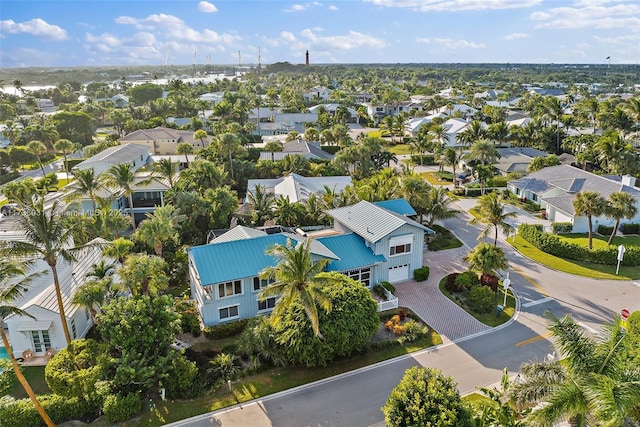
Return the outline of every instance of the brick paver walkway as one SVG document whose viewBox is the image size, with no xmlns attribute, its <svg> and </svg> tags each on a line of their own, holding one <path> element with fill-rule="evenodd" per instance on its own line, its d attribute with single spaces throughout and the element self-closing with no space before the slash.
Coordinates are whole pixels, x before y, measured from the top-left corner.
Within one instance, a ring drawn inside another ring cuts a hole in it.
<svg viewBox="0 0 640 427">
<path fill-rule="evenodd" d="M 465 246 L 459 248 L 437 252 L 425 251 L 424 256 L 424 265 L 430 266 L 430 275 L 428 281 L 418 283 L 411 280 L 395 284 L 399 305 L 410 308 L 424 321 L 441 335 L 444 341 L 453 340 L 491 329 L 477 320 L 451 301 L 439 291 L 438 285 L 441 278 L 450 273 L 466 271 L 467 267 L 462 260 L 468 250 Z"/>
</svg>

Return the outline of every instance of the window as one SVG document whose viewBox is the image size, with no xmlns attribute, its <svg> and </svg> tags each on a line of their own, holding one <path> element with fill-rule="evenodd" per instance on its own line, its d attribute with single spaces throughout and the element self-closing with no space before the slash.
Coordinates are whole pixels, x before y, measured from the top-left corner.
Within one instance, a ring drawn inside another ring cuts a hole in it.
<svg viewBox="0 0 640 427">
<path fill-rule="evenodd" d="M 368 287 L 370 286 L 370 268 L 365 268 L 361 269 L 357 269 L 348 271 L 343 273 L 350 278 L 360 282 L 365 286 Z"/>
<path fill-rule="evenodd" d="M 221 298 L 236 295 L 242 293 L 241 280 L 232 281 L 218 284 L 218 292 L 219 298 Z"/>
<path fill-rule="evenodd" d="M 389 253 L 390 256 L 394 256 L 399 255 L 411 253 L 412 249 L 413 235 L 407 235 L 403 236 L 393 237 L 390 239 L 389 246 L 390 246 Z"/>
<path fill-rule="evenodd" d="M 258 277 L 254 277 L 253 280 L 253 291 L 257 291 L 275 282 L 275 280 L 271 279 L 261 279 Z"/>
<path fill-rule="evenodd" d="M 274 308 L 276 303 L 277 297 L 270 297 L 272 298 L 268 298 L 263 301 L 258 301 L 258 311 L 269 310 L 273 309 Z"/>
<path fill-rule="evenodd" d="M 31 331 L 32 339 L 35 353 L 44 353 L 47 349 L 51 348 L 51 343 L 48 330 L 41 331 Z"/>
<path fill-rule="evenodd" d="M 91 320 L 91 318 L 89 310 L 85 309 L 85 313 L 86 319 L 87 321 Z"/>
<path fill-rule="evenodd" d="M 219 317 L 221 320 L 224 319 L 233 318 L 238 316 L 239 314 L 238 305 L 234 305 L 236 306 L 232 306 L 219 309 Z"/>
<path fill-rule="evenodd" d="M 75 323 L 75 319 L 72 319 L 70 323 L 71 326 L 72 338 L 75 339 L 77 338 L 77 332 Z"/>
<path fill-rule="evenodd" d="M 538 200 L 538 196 L 536 194 L 532 194 L 532 199 L 533 201 L 537 201 Z"/>
</svg>

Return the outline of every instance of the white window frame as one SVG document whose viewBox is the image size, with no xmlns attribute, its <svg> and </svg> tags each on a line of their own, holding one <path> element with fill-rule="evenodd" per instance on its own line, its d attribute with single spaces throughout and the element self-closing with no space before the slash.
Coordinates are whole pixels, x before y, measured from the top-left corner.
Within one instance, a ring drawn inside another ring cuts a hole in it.
<svg viewBox="0 0 640 427">
<path fill-rule="evenodd" d="M 343 271 L 342 273 L 348 277 L 361 283 L 366 287 L 371 287 L 371 267 L 364 267 L 366 268 L 352 269 L 354 270 Z M 367 276 L 367 277 L 363 279 L 363 276 Z"/>
<path fill-rule="evenodd" d="M 253 292 L 258 292 L 269 285 L 275 282 L 275 280 L 273 279 L 261 279 L 260 277 L 256 276 L 253 279 Z M 257 283 L 259 286 L 257 290 L 256 288 Z"/>
<path fill-rule="evenodd" d="M 224 307 L 220 307 L 218 310 L 219 320 L 221 321 L 225 321 L 238 318 L 240 317 L 239 310 L 239 305 L 237 304 L 233 305 Z M 236 315 L 232 316 L 230 315 L 226 317 L 223 317 L 221 312 L 226 309 L 229 314 L 229 310 L 233 308 L 235 308 L 237 312 Z"/>
<path fill-rule="evenodd" d="M 272 311 L 275 306 L 278 297 L 269 297 L 262 301 L 258 299 L 257 301 L 258 307 L 258 312 L 263 312 Z M 263 308 L 260 307 L 261 304 L 265 304 L 265 307 Z"/>
<path fill-rule="evenodd" d="M 412 234 L 408 235 L 398 236 L 390 238 L 389 243 L 389 257 L 411 254 L 413 250 L 413 241 L 414 236 Z M 403 247 L 403 252 L 397 252 L 397 251 L 399 247 Z M 408 245 L 408 250 L 406 249 Z"/>
<path fill-rule="evenodd" d="M 219 283 L 216 286 L 217 290 L 219 299 L 231 297 L 243 294 L 242 285 L 242 280 L 232 280 L 227 282 Z M 233 293 L 227 294 L 227 285 L 231 285 Z M 236 291 L 236 286 L 239 286 L 239 291 Z M 221 289 L 224 289 L 224 292 L 221 292 Z"/>
</svg>

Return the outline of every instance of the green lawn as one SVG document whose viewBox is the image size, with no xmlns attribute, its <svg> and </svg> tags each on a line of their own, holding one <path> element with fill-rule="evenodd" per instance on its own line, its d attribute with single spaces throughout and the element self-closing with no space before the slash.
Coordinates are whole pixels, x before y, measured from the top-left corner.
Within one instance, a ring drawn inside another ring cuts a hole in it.
<svg viewBox="0 0 640 427">
<path fill-rule="evenodd" d="M 6 199 L 0 200 L 0 207 L 4 205 L 8 204 L 8 199 L 4 198 Z"/>
<path fill-rule="evenodd" d="M 435 185 L 446 185 L 451 184 L 451 181 L 449 181 L 441 179 L 437 176 L 437 172 L 424 172 L 420 174 L 420 175 L 426 179 L 430 184 Z"/>
<path fill-rule="evenodd" d="M 45 366 L 23 366 L 23 372 L 27 381 L 36 394 L 36 395 L 47 394 L 51 392 L 44 378 L 44 374 Z M 26 398 L 28 397 L 22 386 L 16 381 L 16 385 L 10 393 L 11 396 L 17 399 Z"/>
<path fill-rule="evenodd" d="M 475 218 L 478 219 L 480 219 L 480 214 L 478 210 L 474 207 L 475 208 L 470 208 L 467 212 Z"/>
<path fill-rule="evenodd" d="M 379 130 L 375 130 L 377 131 L 371 131 L 367 133 L 367 136 L 370 137 L 374 138 L 378 138 L 382 137 L 382 132 Z"/>
<path fill-rule="evenodd" d="M 388 151 L 396 155 L 404 155 L 411 154 L 411 150 L 409 145 L 407 144 L 397 144 L 395 145 L 390 145 L 386 147 L 387 151 Z"/>
<path fill-rule="evenodd" d="M 506 306 L 498 318 L 493 311 L 489 313 L 478 313 L 472 310 L 466 309 L 460 302 L 455 299 L 453 294 L 446 290 L 445 287 L 447 277 L 445 275 L 439 284 L 440 291 L 452 301 L 462 308 L 475 318 L 486 325 L 493 327 L 498 326 L 508 321 L 515 313 L 516 302 L 510 289 L 508 292 Z M 504 301 L 504 292 L 501 286 L 498 293 L 496 296 L 496 305 L 502 305 Z"/>
<path fill-rule="evenodd" d="M 61 189 L 67 185 L 71 182 L 73 182 L 74 179 L 70 173 L 70 179 L 63 178 L 58 180 L 57 188 L 60 189 Z"/>
<path fill-rule="evenodd" d="M 620 266 L 619 275 L 615 275 L 616 266 L 612 265 L 606 265 L 570 260 L 565 259 L 548 254 L 538 249 L 524 239 L 519 235 L 515 235 L 515 242 L 513 238 L 506 239 L 508 243 L 525 256 L 533 260 L 550 268 L 575 275 L 599 279 L 624 280 L 632 280 L 640 278 L 640 268 L 634 267 Z"/>
<path fill-rule="evenodd" d="M 435 239 L 431 241 L 427 244 L 429 250 L 434 251 L 451 249 L 460 247 L 464 244 L 459 240 L 447 229 L 439 225 L 435 224 L 430 227 L 436 232 Z"/>
<path fill-rule="evenodd" d="M 578 233 L 574 234 L 562 234 L 557 236 L 568 242 L 580 245 L 586 247 L 588 246 L 588 233 Z M 640 246 L 640 236 L 615 236 L 612 244 L 617 246 L 621 244 L 628 246 Z M 593 249 L 606 248 L 609 236 L 603 236 L 598 234 L 594 234 L 592 243 L 593 245 Z"/>
</svg>

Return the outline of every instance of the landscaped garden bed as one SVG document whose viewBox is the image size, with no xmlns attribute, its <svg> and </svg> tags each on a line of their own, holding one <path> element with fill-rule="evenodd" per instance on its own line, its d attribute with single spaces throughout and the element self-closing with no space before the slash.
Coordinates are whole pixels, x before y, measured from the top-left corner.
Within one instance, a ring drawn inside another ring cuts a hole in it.
<svg viewBox="0 0 640 427">
<path fill-rule="evenodd" d="M 439 225 L 435 224 L 430 227 L 430 228 L 437 232 L 433 235 L 429 235 L 428 238 L 427 246 L 429 250 L 434 251 L 444 250 L 457 248 L 463 246 L 462 242 L 453 235 L 451 231 Z"/>
</svg>

